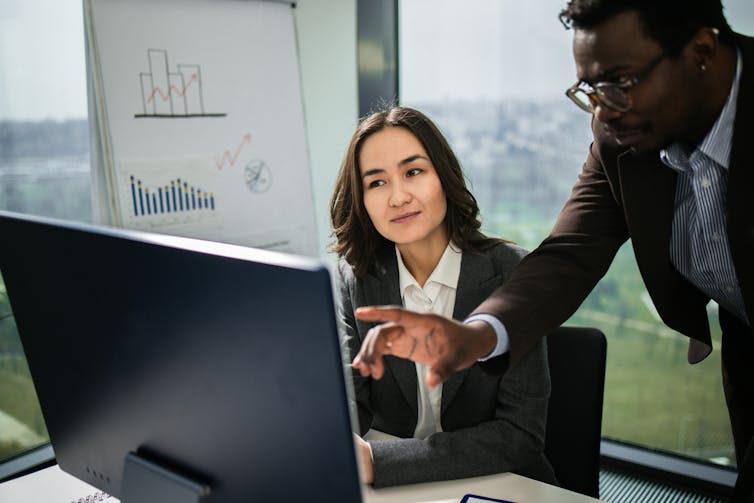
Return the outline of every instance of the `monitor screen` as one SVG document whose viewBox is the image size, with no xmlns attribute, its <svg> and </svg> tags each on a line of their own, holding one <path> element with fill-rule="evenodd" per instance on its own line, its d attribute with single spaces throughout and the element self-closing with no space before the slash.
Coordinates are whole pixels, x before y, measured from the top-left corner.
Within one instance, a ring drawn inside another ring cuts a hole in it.
<svg viewBox="0 0 754 503">
<path fill-rule="evenodd" d="M 123 477 L 129 454 L 210 489 L 203 501 L 217 502 L 328 501 L 361 501 L 361 495 L 347 398 L 346 373 L 338 339 L 330 274 L 318 260 L 244 247 L 0 212 L 0 267 L 58 463 L 62 469 L 118 498 L 127 484 L 153 487 Z"/>
</svg>

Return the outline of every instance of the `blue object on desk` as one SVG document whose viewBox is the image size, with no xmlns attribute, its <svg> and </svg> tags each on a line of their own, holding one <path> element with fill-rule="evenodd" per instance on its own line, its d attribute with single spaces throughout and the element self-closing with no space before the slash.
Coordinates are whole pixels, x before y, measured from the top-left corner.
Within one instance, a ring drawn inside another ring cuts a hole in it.
<svg viewBox="0 0 754 503">
<path fill-rule="evenodd" d="M 467 494 L 462 498 L 461 503 L 514 503 L 508 500 L 497 499 L 471 494 Z"/>
</svg>

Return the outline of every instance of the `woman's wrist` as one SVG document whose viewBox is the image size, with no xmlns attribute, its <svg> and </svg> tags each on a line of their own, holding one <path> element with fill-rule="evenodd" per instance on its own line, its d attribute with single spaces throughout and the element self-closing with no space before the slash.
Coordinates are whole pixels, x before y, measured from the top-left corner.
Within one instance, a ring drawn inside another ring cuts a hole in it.
<svg viewBox="0 0 754 503">
<path fill-rule="evenodd" d="M 371 446 L 368 442 L 360 438 L 359 441 L 359 448 L 361 459 L 361 473 L 363 482 L 367 484 L 373 483 L 374 477 L 373 462 Z"/>
</svg>

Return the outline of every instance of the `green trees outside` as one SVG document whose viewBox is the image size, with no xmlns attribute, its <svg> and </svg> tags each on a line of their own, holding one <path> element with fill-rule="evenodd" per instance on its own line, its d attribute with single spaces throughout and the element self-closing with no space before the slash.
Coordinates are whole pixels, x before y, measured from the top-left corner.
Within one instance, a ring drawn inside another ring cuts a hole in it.
<svg viewBox="0 0 754 503">
<path fill-rule="evenodd" d="M 48 436 L 34 387 L 18 336 L 3 282 L 0 275 L 0 460 L 10 457 L 21 451 L 46 443 Z"/>
</svg>

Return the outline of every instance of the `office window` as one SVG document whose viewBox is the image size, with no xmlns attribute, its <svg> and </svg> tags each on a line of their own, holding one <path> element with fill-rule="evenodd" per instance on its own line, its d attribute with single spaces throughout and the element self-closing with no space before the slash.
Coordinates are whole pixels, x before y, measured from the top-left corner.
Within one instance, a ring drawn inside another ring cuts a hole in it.
<svg viewBox="0 0 754 503">
<path fill-rule="evenodd" d="M 399 15 L 399 70 L 401 103 L 426 111 L 443 130 L 461 160 L 482 210 L 484 230 L 532 249 L 547 235 L 583 164 L 590 141 L 590 117 L 567 100 L 563 91 L 576 80 L 571 51 L 572 32 L 564 30 L 557 17 L 566 0 L 513 2 L 496 0 L 401 0 Z M 659 319 L 642 283 L 629 242 L 619 252 L 609 272 L 568 323 L 600 327 L 608 336 L 608 361 L 602 436 L 721 464 L 735 465 L 734 451 L 720 377 L 720 335 L 715 308 L 710 307 L 715 352 L 701 364 L 691 366 L 685 361 L 688 339 L 668 329 Z M 754 11 L 749 0 L 724 1 L 733 27 L 750 34 L 754 32 Z"/>
<path fill-rule="evenodd" d="M 82 221 L 91 221 L 87 112 L 83 22 L 81 0 L 4 0 L 0 14 L 0 209 Z M 49 441 L 3 284 L 0 275 L 0 461 Z M 1 237 L 0 246 L 13 246 Z M 65 295 L 66 285 L 60 285 L 60 295 Z"/>
</svg>

